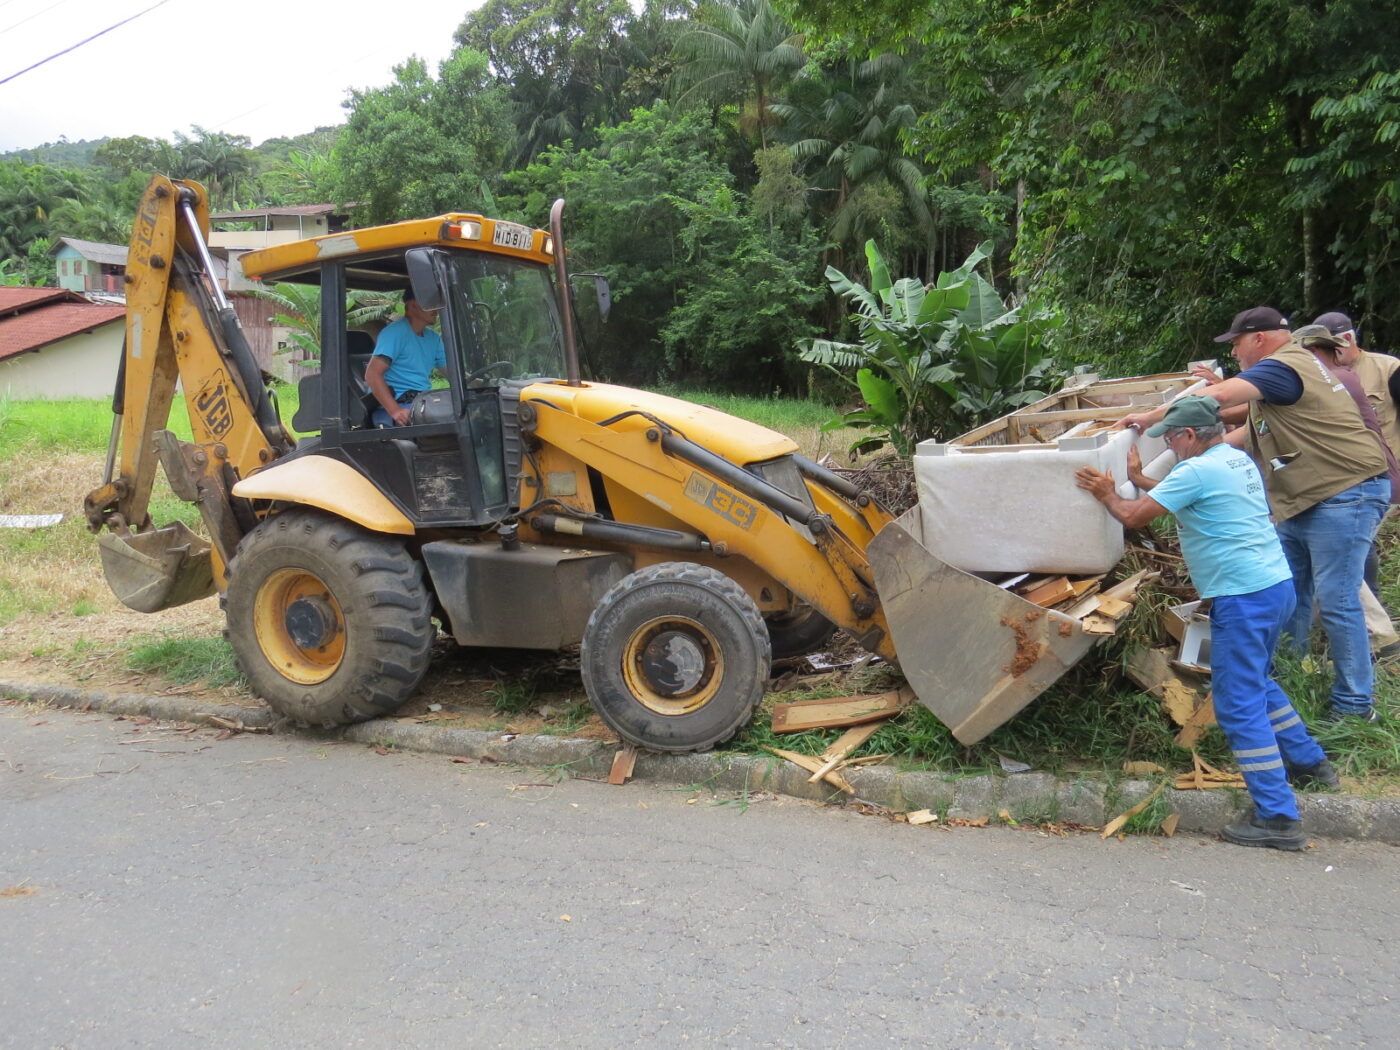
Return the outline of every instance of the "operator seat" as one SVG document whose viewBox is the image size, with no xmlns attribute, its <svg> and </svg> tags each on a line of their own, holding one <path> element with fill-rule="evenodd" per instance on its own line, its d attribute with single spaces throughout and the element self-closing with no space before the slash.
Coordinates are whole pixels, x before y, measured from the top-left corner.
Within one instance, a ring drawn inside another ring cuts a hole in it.
<svg viewBox="0 0 1400 1050">
<path fill-rule="evenodd" d="M 350 429 L 363 429 L 368 427 L 375 399 L 365 379 L 365 371 L 374 348 L 374 337 L 363 331 L 350 331 L 346 333 L 348 350 L 346 362 L 345 384 L 346 388 L 346 423 Z M 322 399 L 326 394 L 322 382 L 324 373 L 318 372 L 301 378 L 298 382 L 299 407 L 292 420 L 293 429 L 303 433 L 319 431 L 323 412 Z"/>
</svg>

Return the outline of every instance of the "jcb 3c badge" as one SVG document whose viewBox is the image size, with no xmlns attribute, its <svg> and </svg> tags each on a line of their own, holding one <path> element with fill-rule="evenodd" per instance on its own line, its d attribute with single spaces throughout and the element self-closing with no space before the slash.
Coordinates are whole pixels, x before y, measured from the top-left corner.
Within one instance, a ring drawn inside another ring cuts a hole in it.
<svg viewBox="0 0 1400 1050">
<path fill-rule="evenodd" d="M 686 497 L 714 511 L 744 530 L 750 530 L 758 518 L 758 505 L 720 486 L 698 473 L 693 473 L 684 489 Z"/>
<path fill-rule="evenodd" d="M 197 413 L 212 437 L 221 439 L 232 427 L 233 423 L 229 401 L 227 379 L 222 370 L 216 370 L 199 392 L 195 401 Z"/>
</svg>

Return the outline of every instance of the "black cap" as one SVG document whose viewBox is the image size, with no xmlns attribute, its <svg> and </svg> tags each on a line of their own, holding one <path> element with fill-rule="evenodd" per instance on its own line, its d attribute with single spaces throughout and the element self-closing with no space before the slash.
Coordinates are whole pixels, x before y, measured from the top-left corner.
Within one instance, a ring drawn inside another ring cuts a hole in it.
<svg viewBox="0 0 1400 1050">
<path fill-rule="evenodd" d="M 1314 325 L 1320 325 L 1326 327 L 1331 334 L 1339 336 L 1354 330 L 1354 324 L 1349 316 L 1341 312 L 1329 312 L 1318 316 L 1313 322 Z"/>
<path fill-rule="evenodd" d="M 1288 330 L 1289 320 L 1274 308 L 1260 306 L 1243 311 L 1236 315 L 1230 326 L 1230 330 L 1214 339 L 1218 343 L 1226 343 L 1243 334 L 1257 332 L 1280 330 Z"/>
</svg>

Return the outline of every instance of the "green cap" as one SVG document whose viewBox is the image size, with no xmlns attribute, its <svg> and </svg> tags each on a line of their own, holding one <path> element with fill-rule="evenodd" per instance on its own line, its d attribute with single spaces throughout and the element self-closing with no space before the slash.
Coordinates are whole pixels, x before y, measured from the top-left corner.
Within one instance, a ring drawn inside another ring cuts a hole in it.
<svg viewBox="0 0 1400 1050">
<path fill-rule="evenodd" d="M 1164 434 L 1168 429 L 1185 427 L 1200 428 L 1220 424 L 1220 403 L 1212 397 L 1200 395 L 1186 395 L 1171 403 L 1161 421 L 1147 429 L 1146 435 L 1155 437 Z"/>
</svg>

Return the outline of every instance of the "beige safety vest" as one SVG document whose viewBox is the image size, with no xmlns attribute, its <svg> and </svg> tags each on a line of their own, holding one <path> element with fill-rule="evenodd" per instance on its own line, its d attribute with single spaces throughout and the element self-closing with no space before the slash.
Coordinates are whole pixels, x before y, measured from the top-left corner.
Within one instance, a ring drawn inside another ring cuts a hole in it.
<svg viewBox="0 0 1400 1050">
<path fill-rule="evenodd" d="M 1371 405 L 1375 412 L 1383 434 L 1393 453 L 1400 459 L 1400 421 L 1397 417 L 1396 405 L 1389 389 L 1390 376 L 1400 367 L 1400 360 L 1387 354 L 1378 354 L 1362 351 L 1353 366 Z"/>
<path fill-rule="evenodd" d="M 1354 485 L 1386 472 L 1387 464 L 1374 434 L 1363 425 L 1357 406 L 1345 388 L 1310 351 L 1296 343 L 1288 343 L 1270 357 L 1297 372 L 1304 388 L 1301 398 L 1292 405 L 1271 405 L 1261 401 L 1250 402 L 1249 447 L 1264 477 L 1274 520 L 1284 521 Z"/>
</svg>

